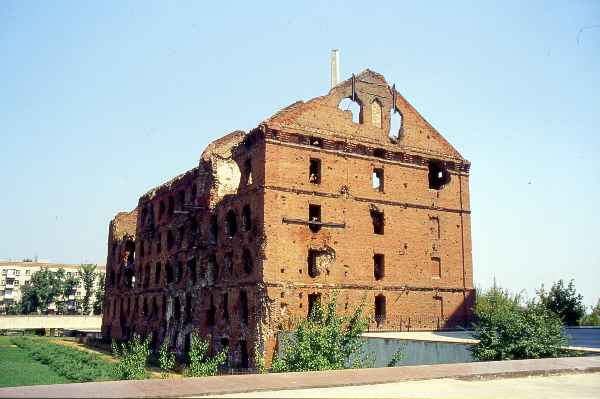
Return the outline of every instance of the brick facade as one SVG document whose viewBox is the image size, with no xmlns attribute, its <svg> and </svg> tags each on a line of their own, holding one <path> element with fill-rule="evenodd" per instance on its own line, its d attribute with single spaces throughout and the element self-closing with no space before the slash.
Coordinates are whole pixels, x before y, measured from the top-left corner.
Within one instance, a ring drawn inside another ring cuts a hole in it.
<svg viewBox="0 0 600 399">
<path fill-rule="evenodd" d="M 300 317 L 306 317 L 312 299 L 337 293 L 339 310 L 349 312 L 364 302 L 374 328 L 413 329 L 450 328 L 470 321 L 473 295 L 468 177 L 470 165 L 381 75 L 368 70 L 335 86 L 326 96 L 291 104 L 248 133 L 236 131 L 208 145 L 197 167 L 142 195 L 134 212 L 118 214 L 110 223 L 107 261 L 106 298 L 102 332 L 116 338 L 125 338 L 135 332 L 152 336 L 154 346 L 166 339 L 182 353 L 189 344 L 189 334 L 194 328 L 211 338 L 213 349 L 230 346 L 230 364 L 234 367 L 251 367 L 256 347 L 270 363 L 274 349 L 276 332 Z M 351 112 L 338 109 L 338 103 L 349 97 L 360 106 L 359 122 L 354 124 Z M 399 132 L 390 132 L 391 117 L 402 118 Z"/>
</svg>

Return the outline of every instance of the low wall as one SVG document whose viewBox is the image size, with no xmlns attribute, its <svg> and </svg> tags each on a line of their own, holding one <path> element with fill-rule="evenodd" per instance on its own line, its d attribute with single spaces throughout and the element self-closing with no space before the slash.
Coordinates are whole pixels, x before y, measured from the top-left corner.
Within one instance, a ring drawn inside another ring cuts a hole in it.
<svg viewBox="0 0 600 399">
<path fill-rule="evenodd" d="M 58 315 L 20 315 L 18 316 L 0 316 L 0 330 L 52 329 L 90 330 L 100 330 L 103 316 Z"/>
<path fill-rule="evenodd" d="M 434 364 L 465 363 L 474 361 L 470 349 L 469 351 L 470 344 L 445 342 L 438 342 L 419 340 L 410 340 L 389 338 L 367 337 L 363 346 L 363 354 L 373 354 L 375 358 L 375 367 L 387 367 L 398 350 L 402 351 L 403 355 L 402 359 L 395 364 L 397 365 L 427 365 Z"/>
</svg>

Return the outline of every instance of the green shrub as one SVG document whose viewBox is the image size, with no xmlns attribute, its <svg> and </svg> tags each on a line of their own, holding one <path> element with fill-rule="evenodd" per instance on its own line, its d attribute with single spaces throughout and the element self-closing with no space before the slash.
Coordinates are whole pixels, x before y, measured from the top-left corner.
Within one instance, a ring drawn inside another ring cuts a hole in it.
<svg viewBox="0 0 600 399">
<path fill-rule="evenodd" d="M 93 354 L 70 348 L 57 344 L 52 343 L 44 339 L 39 339 L 23 337 L 12 338 L 12 342 L 28 353 L 32 358 L 48 366 L 62 376 L 67 378 L 72 381 L 77 382 L 102 381 L 112 379 L 112 369 L 110 364 Z"/>
<path fill-rule="evenodd" d="M 308 318 L 300 321 L 292 336 L 284 342 L 284 352 L 273 361 L 272 372 L 310 371 L 344 369 L 351 362 L 354 367 L 366 367 L 371 366 L 375 359 L 368 356 L 364 360 L 361 356 L 362 343 L 361 335 L 367 326 L 367 322 L 362 316 L 362 306 L 357 308 L 351 317 L 338 316 L 336 312 L 336 294 L 328 304 L 325 314 L 319 300 L 315 303 Z"/>
<path fill-rule="evenodd" d="M 168 341 L 164 339 L 164 341 L 160 348 L 159 353 L 159 364 L 162 371 L 161 376 L 163 378 L 168 378 L 168 372 L 172 370 L 175 366 L 176 361 L 175 357 L 175 353 L 170 351 L 168 345 Z"/>
<path fill-rule="evenodd" d="M 562 332 L 563 326 L 559 317 L 541 304 L 532 302 L 522 305 L 520 296 L 511 294 L 507 291 L 500 288 L 494 284 L 492 288 L 477 296 L 474 312 L 476 318 L 475 337 L 479 342 L 470 349 L 477 360 L 505 360 L 539 358 L 565 356 L 565 351 L 561 348 L 567 345 L 567 341 Z"/>
<path fill-rule="evenodd" d="M 112 351 L 114 355 L 118 360 L 114 367 L 114 373 L 117 379 L 127 380 L 142 379 L 146 378 L 146 373 L 145 369 L 148 358 L 150 354 L 149 345 L 150 341 L 149 337 L 142 339 L 136 334 L 129 342 L 119 344 L 114 340 L 112 344 Z"/>
<path fill-rule="evenodd" d="M 184 373 L 185 375 L 195 377 L 216 375 L 220 366 L 224 365 L 227 359 L 228 348 L 224 348 L 220 353 L 213 357 L 209 357 L 209 343 L 201 337 L 198 333 L 192 331 L 190 349 L 188 355 L 189 364 Z"/>
</svg>

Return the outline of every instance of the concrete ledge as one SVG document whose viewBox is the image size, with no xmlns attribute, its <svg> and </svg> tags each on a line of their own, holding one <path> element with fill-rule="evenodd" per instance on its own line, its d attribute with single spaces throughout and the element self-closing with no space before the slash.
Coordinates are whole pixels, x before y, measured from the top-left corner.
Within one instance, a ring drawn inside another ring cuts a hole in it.
<svg viewBox="0 0 600 399">
<path fill-rule="evenodd" d="M 39 397 L 67 398 L 84 397 L 175 397 L 213 395 L 270 390 L 278 390 L 378 384 L 407 381 L 447 378 L 462 379 L 477 379 L 575 373 L 600 372 L 600 356 L 594 357 L 560 358 L 490 362 L 463 363 L 368 369 L 359 369 L 317 372 L 220 376 L 201 378 L 189 378 L 165 380 L 120 381 L 108 382 L 64 384 L 25 387 L 5 388 L 0 389 L 0 397 L 16 397 L 20 398 Z"/>
</svg>

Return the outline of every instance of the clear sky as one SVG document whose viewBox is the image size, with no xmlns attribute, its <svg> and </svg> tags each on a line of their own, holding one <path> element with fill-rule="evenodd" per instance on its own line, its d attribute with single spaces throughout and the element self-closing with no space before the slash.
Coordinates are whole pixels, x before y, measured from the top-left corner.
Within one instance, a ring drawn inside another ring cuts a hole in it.
<svg viewBox="0 0 600 399">
<path fill-rule="evenodd" d="M 18 1 L 4 0 L 0 2 L 0 172 L 1 191 L 0 258 L 38 257 L 54 261 L 105 263 L 108 222 L 116 212 L 134 208 L 141 193 L 194 166 L 207 143 L 234 129 L 248 130 L 291 102 L 324 94 L 329 90 L 329 51 L 340 48 L 342 79 L 367 67 L 383 74 L 472 164 L 471 183 L 475 284 L 487 288 L 495 277 L 500 284 L 515 291 L 525 289 L 531 297 L 540 284 L 573 277 L 587 304 L 595 303 L 600 294 L 600 257 L 598 247 L 600 188 L 600 128 L 600 1 L 350 2 L 226 2 Z"/>
</svg>

